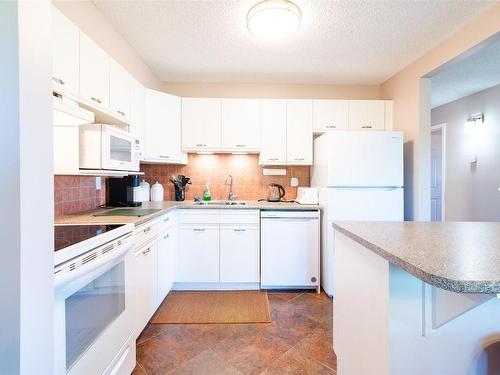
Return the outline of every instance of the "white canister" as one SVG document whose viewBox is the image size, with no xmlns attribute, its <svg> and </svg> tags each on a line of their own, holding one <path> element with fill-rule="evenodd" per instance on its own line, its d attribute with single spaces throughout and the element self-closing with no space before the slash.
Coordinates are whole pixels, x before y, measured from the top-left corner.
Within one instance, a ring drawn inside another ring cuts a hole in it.
<svg viewBox="0 0 500 375">
<path fill-rule="evenodd" d="M 150 185 L 146 180 L 145 182 L 144 178 L 140 184 L 140 186 L 142 193 L 142 201 L 145 202 L 150 200 Z"/>
<path fill-rule="evenodd" d="M 163 201 L 164 194 L 164 190 L 162 185 L 157 181 L 156 182 L 156 183 L 152 185 L 151 190 L 151 201 L 155 202 L 156 201 Z"/>
</svg>

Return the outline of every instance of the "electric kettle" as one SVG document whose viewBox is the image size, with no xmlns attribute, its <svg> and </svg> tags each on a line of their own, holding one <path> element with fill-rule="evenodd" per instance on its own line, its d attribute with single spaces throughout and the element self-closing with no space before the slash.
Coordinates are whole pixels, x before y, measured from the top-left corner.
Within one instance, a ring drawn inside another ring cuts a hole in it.
<svg viewBox="0 0 500 375">
<path fill-rule="evenodd" d="M 272 202 L 279 202 L 285 195 L 285 189 L 281 185 L 274 183 L 270 183 L 268 186 L 268 194 L 267 201 Z"/>
</svg>

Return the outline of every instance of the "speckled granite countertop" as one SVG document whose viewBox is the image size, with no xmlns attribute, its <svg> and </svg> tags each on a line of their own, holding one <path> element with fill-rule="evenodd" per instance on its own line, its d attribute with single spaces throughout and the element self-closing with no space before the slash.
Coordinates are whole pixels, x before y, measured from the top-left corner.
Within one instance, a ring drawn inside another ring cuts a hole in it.
<svg viewBox="0 0 500 375">
<path fill-rule="evenodd" d="M 105 211 L 107 209 L 98 209 L 78 214 L 56 217 L 55 224 L 111 224 L 132 223 L 138 225 L 162 215 L 174 209 L 239 209 L 282 210 L 317 210 L 321 207 L 317 205 L 302 205 L 297 203 L 281 202 L 273 202 L 245 201 L 246 205 L 196 205 L 191 201 L 178 202 L 176 201 L 163 201 L 159 202 L 147 202 L 139 208 L 156 208 L 161 210 L 159 211 L 142 217 L 132 216 L 94 216 L 96 213 Z"/>
<path fill-rule="evenodd" d="M 500 293 L 500 223 L 480 222 L 334 222 L 334 228 L 369 249 L 418 278 L 431 285 L 447 290 L 459 293 L 488 293 L 495 294 Z"/>
</svg>

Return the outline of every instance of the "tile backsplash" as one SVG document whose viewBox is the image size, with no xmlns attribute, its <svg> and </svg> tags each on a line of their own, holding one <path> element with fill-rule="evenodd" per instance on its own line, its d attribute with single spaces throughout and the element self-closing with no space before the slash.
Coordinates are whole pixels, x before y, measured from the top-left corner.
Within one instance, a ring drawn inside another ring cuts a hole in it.
<svg viewBox="0 0 500 375">
<path fill-rule="evenodd" d="M 105 204 L 105 179 L 102 177 L 101 189 L 96 191 L 96 177 L 56 175 L 54 178 L 54 187 L 55 215 L 58 216 L 77 213 L 97 208 L 99 206 Z"/>
<path fill-rule="evenodd" d="M 173 184 L 169 180 L 170 176 L 181 174 L 191 178 L 192 185 L 188 185 L 186 189 L 186 200 L 192 200 L 196 194 L 202 196 L 205 183 L 209 183 L 212 199 L 216 200 L 228 198 L 229 186 L 224 184 L 226 176 L 230 173 L 233 177 L 233 190 L 239 200 L 256 200 L 266 198 L 267 194 L 267 185 L 271 182 L 281 184 L 285 188 L 286 194 L 284 199 L 291 200 L 296 199 L 297 189 L 290 186 L 290 179 L 294 177 L 298 178 L 299 186 L 310 186 L 310 167 L 303 166 L 274 167 L 288 170 L 286 176 L 263 176 L 262 167 L 258 165 L 259 156 L 253 154 L 243 155 L 221 154 L 202 155 L 196 154 L 189 154 L 189 160 L 187 166 L 176 165 L 142 164 L 140 170 L 146 174 L 139 179 L 144 179 L 152 185 L 157 180 L 164 186 L 164 200 L 175 200 Z"/>
<path fill-rule="evenodd" d="M 164 200 L 175 200 L 173 184 L 169 182 L 170 175 L 182 174 L 191 178 L 192 184 L 186 187 L 186 200 L 193 200 L 195 195 L 202 196 L 205 184 L 209 183 L 212 199 L 216 200 L 228 198 L 229 187 L 224 183 L 227 175 L 231 174 L 233 178 L 233 190 L 239 200 L 255 200 L 267 198 L 267 185 L 271 182 L 281 184 L 285 188 L 286 194 L 284 199 L 291 200 L 296 199 L 297 189 L 290 186 L 290 179 L 294 177 L 298 178 L 299 186 L 310 186 L 310 171 L 308 166 L 273 167 L 287 170 L 286 176 L 264 176 L 258 162 L 258 155 L 243 155 L 221 154 L 206 155 L 190 154 L 188 166 L 177 165 L 143 164 L 141 170 L 145 176 L 140 176 L 140 180 L 144 179 L 152 185 L 158 180 L 164 187 Z M 94 209 L 106 203 L 106 180 L 102 177 L 101 190 L 96 190 L 96 178 L 87 176 L 68 176 L 58 175 L 54 177 L 55 195 L 55 215 L 59 216 L 77 213 Z"/>
</svg>

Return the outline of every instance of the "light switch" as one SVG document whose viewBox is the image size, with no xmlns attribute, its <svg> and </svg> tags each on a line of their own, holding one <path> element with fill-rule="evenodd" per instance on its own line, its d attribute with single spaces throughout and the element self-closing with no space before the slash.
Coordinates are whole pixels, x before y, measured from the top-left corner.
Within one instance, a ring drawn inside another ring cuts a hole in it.
<svg viewBox="0 0 500 375">
<path fill-rule="evenodd" d="M 297 187 L 299 184 L 298 178 L 294 177 L 292 177 L 290 181 L 290 185 L 293 187 Z"/>
<path fill-rule="evenodd" d="M 102 181 L 101 177 L 96 177 L 96 182 L 95 186 L 96 190 L 101 190 L 102 186 Z"/>
</svg>

